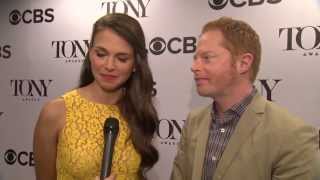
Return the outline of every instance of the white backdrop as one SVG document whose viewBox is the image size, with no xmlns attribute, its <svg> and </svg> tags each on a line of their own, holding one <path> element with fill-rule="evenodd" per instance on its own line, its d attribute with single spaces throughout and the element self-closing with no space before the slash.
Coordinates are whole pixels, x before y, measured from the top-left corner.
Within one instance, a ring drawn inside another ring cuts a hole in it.
<svg viewBox="0 0 320 180">
<path fill-rule="evenodd" d="M 159 180 L 169 179 L 172 163 L 176 150 L 176 145 L 179 140 L 182 127 L 187 114 L 192 108 L 209 103 L 210 99 L 200 98 L 196 93 L 190 68 L 195 45 L 202 26 L 208 21 L 224 16 L 228 16 L 245 20 L 254 27 L 260 36 L 263 48 L 261 70 L 255 84 L 259 92 L 264 96 L 286 107 L 291 111 L 313 125 L 319 127 L 320 87 L 319 79 L 320 55 L 320 0 L 251 0 L 119 0 L 104 0 L 88 1 L 70 0 L 66 1 L 60 0 L 51 1 L 47 0 L 40 0 L 17 1 L 1 0 L 0 5 L 0 150 L 0 180 L 7 180 L 34 179 L 34 164 L 32 148 L 33 131 L 41 106 L 46 102 L 77 86 L 81 63 L 90 37 L 92 25 L 97 18 L 103 15 L 114 11 L 127 13 L 137 19 L 142 25 L 146 34 L 149 54 L 149 59 L 156 83 L 155 87 L 157 91 L 157 108 L 161 119 L 156 137 L 157 146 L 160 152 L 160 160 L 149 174 L 150 179 Z"/>
</svg>

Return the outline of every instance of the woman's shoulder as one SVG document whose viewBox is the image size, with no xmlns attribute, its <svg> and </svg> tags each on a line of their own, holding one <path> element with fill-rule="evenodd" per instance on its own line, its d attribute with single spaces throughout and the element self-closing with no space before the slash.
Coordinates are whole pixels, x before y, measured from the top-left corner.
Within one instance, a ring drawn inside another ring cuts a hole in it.
<svg viewBox="0 0 320 180">
<path fill-rule="evenodd" d="M 64 99 L 60 97 L 56 98 L 47 102 L 42 108 L 41 112 L 46 114 L 47 115 L 51 117 L 52 116 L 58 116 L 65 108 L 65 106 Z"/>
<path fill-rule="evenodd" d="M 49 126 L 53 128 L 55 127 L 59 129 L 62 127 L 63 127 L 65 120 L 65 111 L 66 111 L 64 99 L 60 97 L 57 98 L 52 100 L 48 102 L 42 107 L 39 117 L 39 122 L 44 125 L 47 126 Z"/>
</svg>

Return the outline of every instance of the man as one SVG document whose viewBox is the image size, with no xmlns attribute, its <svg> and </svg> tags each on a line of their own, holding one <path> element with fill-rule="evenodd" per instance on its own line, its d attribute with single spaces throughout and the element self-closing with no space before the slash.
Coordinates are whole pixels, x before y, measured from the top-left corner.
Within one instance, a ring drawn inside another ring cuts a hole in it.
<svg viewBox="0 0 320 180">
<path fill-rule="evenodd" d="M 314 176 L 314 170 L 315 157 L 318 152 L 318 136 L 315 128 L 307 125 L 301 120 L 290 114 L 284 109 L 273 103 L 266 100 L 258 94 L 253 84 L 259 69 L 261 54 L 261 47 L 258 35 L 246 22 L 224 17 L 208 23 L 204 26 L 199 40 L 191 69 L 194 75 L 197 90 L 200 96 L 209 97 L 214 100 L 212 104 L 206 107 L 192 111 L 188 116 L 177 151 L 173 166 L 173 171 L 171 175 L 171 180 L 295 180 L 311 180 Z"/>
</svg>

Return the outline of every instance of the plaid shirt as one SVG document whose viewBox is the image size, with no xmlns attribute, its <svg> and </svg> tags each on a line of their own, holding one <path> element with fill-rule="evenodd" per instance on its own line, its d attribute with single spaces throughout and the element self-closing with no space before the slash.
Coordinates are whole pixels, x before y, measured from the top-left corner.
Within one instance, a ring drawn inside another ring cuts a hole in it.
<svg viewBox="0 0 320 180">
<path fill-rule="evenodd" d="M 243 112 L 246 110 L 257 90 L 254 87 L 250 94 L 244 98 L 241 102 L 232 106 L 231 108 L 224 112 L 222 117 L 218 116 L 215 102 L 213 102 L 211 117 L 212 115 L 212 121 L 210 126 L 208 139 L 205 156 L 202 175 L 202 180 L 212 180 L 216 169 L 225 149 L 225 148 L 229 141 Z"/>
</svg>

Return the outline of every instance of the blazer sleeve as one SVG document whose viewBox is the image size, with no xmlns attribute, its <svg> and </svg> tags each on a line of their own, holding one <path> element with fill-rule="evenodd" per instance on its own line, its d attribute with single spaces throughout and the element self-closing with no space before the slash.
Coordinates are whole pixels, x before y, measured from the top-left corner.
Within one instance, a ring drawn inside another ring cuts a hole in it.
<svg viewBox="0 0 320 180">
<path fill-rule="evenodd" d="M 178 144 L 177 148 L 177 152 L 175 158 L 173 162 L 173 167 L 170 180 L 186 180 L 191 178 L 192 177 L 187 178 L 188 170 L 189 169 L 190 171 L 190 168 L 187 167 L 188 162 L 187 155 L 187 146 L 189 134 L 190 129 L 192 126 L 190 125 L 192 120 L 191 115 L 191 113 L 189 113 L 181 134 L 180 141 Z"/>
<path fill-rule="evenodd" d="M 319 172 L 315 172 L 317 168 L 312 167 L 316 164 L 317 159 L 317 155 L 319 152 L 318 146 L 319 138 L 318 134 L 315 128 L 310 126 L 304 125 L 298 125 L 290 131 L 281 134 L 285 136 L 281 145 L 277 160 L 274 166 L 272 176 L 272 180 L 311 180 L 315 178 Z"/>
</svg>

